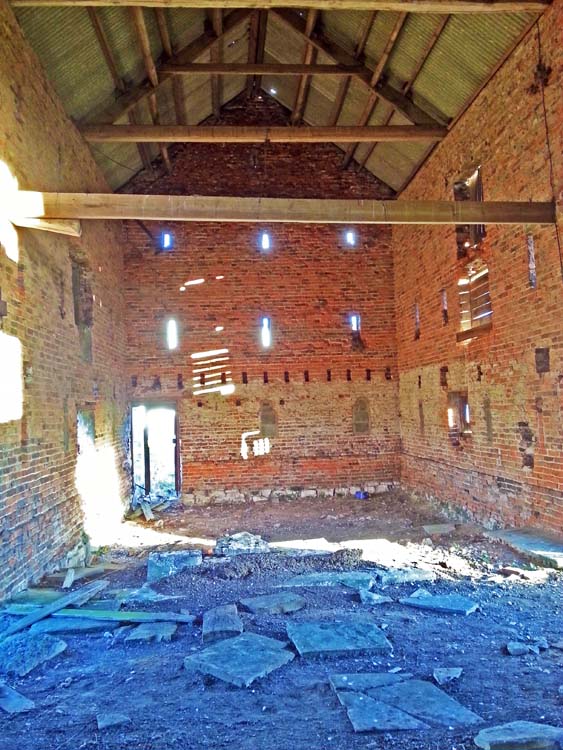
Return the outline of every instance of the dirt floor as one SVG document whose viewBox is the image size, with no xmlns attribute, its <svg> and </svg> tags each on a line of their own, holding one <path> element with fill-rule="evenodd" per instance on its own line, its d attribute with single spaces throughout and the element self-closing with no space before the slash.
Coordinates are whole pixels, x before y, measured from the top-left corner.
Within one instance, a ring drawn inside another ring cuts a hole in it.
<svg viewBox="0 0 563 750">
<path fill-rule="evenodd" d="M 171 643 L 124 643 L 122 631 L 60 636 L 69 644 L 66 652 L 22 677 L 7 683 L 37 704 L 32 712 L 0 717 L 0 749 L 5 750 L 159 750 L 213 748 L 320 750 L 327 748 L 392 748 L 408 750 L 470 750 L 477 729 L 519 719 L 562 725 L 563 698 L 558 691 L 563 682 L 563 651 L 555 647 L 522 656 L 509 656 L 504 649 L 507 642 L 545 637 L 550 645 L 563 640 L 563 573 L 536 569 L 505 546 L 488 541 L 476 527 L 458 525 L 453 533 L 430 535 L 421 526 L 445 521 L 432 510 L 397 492 L 362 501 L 351 498 L 194 509 L 176 508 L 163 513 L 157 522 L 160 533 L 198 538 L 205 550 L 224 532 L 252 531 L 272 542 L 287 542 L 290 547 L 330 548 L 332 555 L 295 556 L 286 551 L 234 558 L 231 562 L 215 563 L 208 557 L 200 567 L 153 584 L 153 590 L 178 599 L 134 606 L 127 609 L 186 611 L 197 616 L 195 625 L 180 625 Z M 299 657 L 245 689 L 183 669 L 183 658 L 202 649 L 200 617 L 210 607 L 280 590 L 275 587 L 297 573 L 327 570 L 373 570 L 394 565 L 427 567 L 438 574 L 435 583 L 390 585 L 373 589 L 392 597 L 393 603 L 371 607 L 361 603 L 357 592 L 346 587 L 293 589 L 307 598 L 307 608 L 293 614 L 262 616 L 241 612 L 245 630 L 286 641 L 287 619 L 299 620 L 318 612 L 329 617 L 346 612 L 372 612 L 394 647 L 388 655 Z M 463 667 L 462 677 L 442 689 L 484 719 L 476 728 L 357 734 L 329 684 L 330 674 L 400 669 L 429 681 L 436 667 Z M 476 612 L 466 616 L 416 610 L 397 602 L 421 586 L 433 593 L 460 593 L 480 604 Z M 142 586 L 146 579 L 146 558 L 150 549 L 105 549 L 103 559 L 121 561 L 124 568 L 104 575 L 110 580 L 109 592 Z M 95 715 L 104 711 L 117 711 L 130 717 L 130 723 L 98 731 Z M 364 560 L 351 552 L 334 550 L 338 547 L 363 549 Z M 15 618 L 3 617 L 0 628 Z M 510 576 L 507 566 L 520 569 Z"/>
</svg>

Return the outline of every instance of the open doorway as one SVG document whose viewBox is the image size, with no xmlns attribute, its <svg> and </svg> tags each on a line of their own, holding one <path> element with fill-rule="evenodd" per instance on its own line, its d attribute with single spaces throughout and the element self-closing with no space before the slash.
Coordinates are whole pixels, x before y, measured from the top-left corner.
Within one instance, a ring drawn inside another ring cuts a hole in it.
<svg viewBox="0 0 563 750">
<path fill-rule="evenodd" d="M 143 495 L 155 494 L 167 496 L 179 492 L 180 487 L 178 443 L 177 438 L 177 417 L 174 405 L 145 403 L 132 406 L 132 453 L 134 493 L 142 492 Z"/>
</svg>

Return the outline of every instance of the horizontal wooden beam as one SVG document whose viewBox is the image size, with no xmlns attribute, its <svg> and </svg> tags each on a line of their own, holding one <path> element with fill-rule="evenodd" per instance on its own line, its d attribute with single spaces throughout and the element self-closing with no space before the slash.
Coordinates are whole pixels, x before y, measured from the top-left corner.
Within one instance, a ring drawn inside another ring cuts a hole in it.
<svg viewBox="0 0 563 750">
<path fill-rule="evenodd" d="M 54 219 L 120 219 L 227 222 L 245 222 L 396 224 L 551 224 L 555 222 L 555 208 L 553 203 L 541 202 L 410 201 L 292 199 L 157 195 L 66 193 L 46 193 L 27 191 L 17 191 L 8 196 L 2 207 L 7 218 L 13 221 L 20 217 Z"/>
<path fill-rule="evenodd" d="M 306 7 L 325 11 L 336 10 L 385 11 L 417 13 L 442 13 L 446 14 L 457 13 L 488 13 L 541 12 L 549 5 L 549 0 L 307 0 Z M 12 7 L 33 6 L 69 6 L 73 7 L 96 6 L 110 6 L 119 7 L 138 6 L 162 8 L 196 8 L 200 9 L 221 8 L 225 10 L 247 8 L 273 9 L 283 7 L 299 10 L 303 9 L 303 0 L 12 0 Z"/>
<path fill-rule="evenodd" d="M 81 237 L 82 233 L 82 229 L 80 221 L 76 220 L 56 219 L 26 218 L 16 218 L 11 221 L 16 227 L 33 229 L 75 237 Z"/>
<path fill-rule="evenodd" d="M 194 63 L 181 65 L 165 64 L 159 68 L 162 73 L 177 75 L 208 75 L 212 74 L 225 75 L 265 75 L 288 76 L 313 75 L 325 75 L 340 76 L 361 75 L 364 67 L 360 64 L 347 66 L 335 64 L 296 64 L 274 63 L 212 63 Z"/>
<path fill-rule="evenodd" d="M 447 131 L 446 127 L 424 126 L 338 126 L 302 127 L 220 126 L 139 125 L 92 125 L 83 127 L 81 131 L 85 139 L 90 142 L 176 143 L 184 142 L 201 143 L 328 143 L 437 141 L 445 137 Z"/>
</svg>

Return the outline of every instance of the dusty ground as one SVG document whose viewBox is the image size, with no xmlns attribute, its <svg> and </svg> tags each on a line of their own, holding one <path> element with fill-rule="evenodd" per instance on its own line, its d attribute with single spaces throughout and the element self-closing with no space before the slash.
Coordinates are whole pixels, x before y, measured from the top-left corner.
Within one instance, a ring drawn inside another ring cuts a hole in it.
<svg viewBox="0 0 563 750">
<path fill-rule="evenodd" d="M 462 678 L 443 689 L 491 725 L 519 719 L 561 724 L 563 701 L 557 690 L 563 682 L 563 651 L 552 648 L 537 655 L 509 656 L 503 651 L 506 641 L 544 635 L 551 643 L 563 639 L 561 574 L 540 575 L 532 580 L 498 574 L 507 565 L 531 567 L 507 548 L 484 539 L 475 528 L 459 527 L 452 535 L 428 538 L 421 525 L 442 520 L 431 509 L 412 504 L 404 495 L 393 493 L 365 501 L 350 499 L 169 511 L 163 518 L 161 531 L 206 538 L 228 531 L 250 530 L 272 541 L 322 538 L 335 543 L 362 540 L 369 561 L 360 563 L 360 570 L 394 560 L 432 566 L 440 576 L 437 582 L 423 586 L 434 593 L 460 592 L 480 603 L 480 610 L 466 617 L 424 612 L 395 603 L 372 610 L 395 648 L 390 656 L 299 658 L 244 690 L 208 677 L 187 675 L 182 658 L 201 648 L 201 627 L 180 626 L 172 643 L 135 644 L 99 634 L 61 636 L 69 643 L 66 653 L 10 684 L 37 703 L 36 711 L 1 719 L 0 746 L 3 750 L 83 750 L 189 750 L 203 748 L 290 748 L 294 750 L 337 748 L 393 748 L 407 750 L 470 750 L 476 730 L 433 729 L 424 733 L 356 734 L 328 683 L 328 675 L 339 672 L 384 671 L 397 667 L 429 680 L 435 667 L 463 667 Z M 237 601 L 246 596 L 273 592 L 276 584 L 301 571 L 347 568 L 354 556 L 339 552 L 332 557 L 293 558 L 278 552 L 214 566 L 207 563 L 193 571 L 154 584 L 155 591 L 182 597 L 160 605 L 144 605 L 143 609 L 187 610 L 198 616 L 211 606 Z M 339 587 L 299 589 L 307 600 L 307 609 L 294 614 L 267 617 L 242 614 L 246 630 L 284 639 L 286 619 L 306 617 L 306 613 L 367 611 L 354 591 Z M 108 574 L 112 589 L 139 586 L 145 581 L 147 552 L 111 550 L 110 557 L 127 562 L 125 570 Z M 130 725 L 97 731 L 95 715 L 103 710 L 123 712 L 131 717 Z M 405 584 L 384 590 L 394 601 L 413 592 L 418 584 Z"/>
</svg>

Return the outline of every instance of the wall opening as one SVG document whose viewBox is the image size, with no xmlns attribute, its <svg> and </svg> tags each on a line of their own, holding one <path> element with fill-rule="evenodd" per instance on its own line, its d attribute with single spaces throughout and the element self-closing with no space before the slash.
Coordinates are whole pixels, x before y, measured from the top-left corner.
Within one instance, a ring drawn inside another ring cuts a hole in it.
<svg viewBox="0 0 563 750">
<path fill-rule="evenodd" d="M 454 200 L 459 201 L 483 201 L 483 186 L 482 181 L 481 168 L 477 167 L 468 178 L 457 180 L 454 184 Z M 462 258 L 466 256 L 470 248 L 476 249 L 482 242 L 486 234 L 484 225 L 456 225 L 457 258 Z"/>
<path fill-rule="evenodd" d="M 132 406 L 132 431 L 131 437 L 134 493 L 140 490 L 144 494 L 154 493 L 166 496 L 179 491 L 179 480 L 177 426 L 176 410 L 173 406 L 145 403 Z"/>
<path fill-rule="evenodd" d="M 277 436 L 277 420 L 275 411 L 273 407 L 270 403 L 265 403 L 261 405 L 259 416 L 260 426 L 260 435 L 264 438 L 273 438 Z"/>
<path fill-rule="evenodd" d="M 353 406 L 353 412 L 352 417 L 353 425 L 353 434 L 368 434 L 370 431 L 370 418 L 369 405 L 367 399 L 361 398 L 356 400 Z"/>
</svg>

